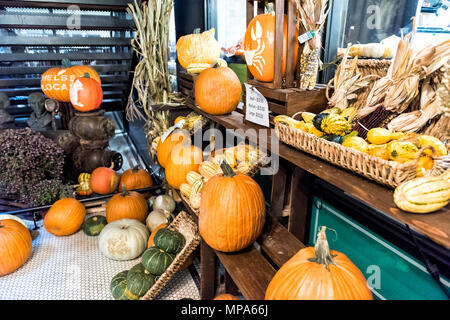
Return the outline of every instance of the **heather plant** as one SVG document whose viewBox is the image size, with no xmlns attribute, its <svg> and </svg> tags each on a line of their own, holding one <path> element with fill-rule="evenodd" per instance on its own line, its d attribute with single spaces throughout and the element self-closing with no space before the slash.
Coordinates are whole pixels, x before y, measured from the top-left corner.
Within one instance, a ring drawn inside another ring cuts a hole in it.
<svg viewBox="0 0 450 320">
<path fill-rule="evenodd" d="M 37 206 L 51 204 L 60 199 L 63 198 L 73 197 L 73 189 L 71 186 L 63 184 L 60 180 L 55 179 L 51 180 L 43 180 L 39 182 L 33 186 L 34 192 L 27 194 L 27 203 L 32 206 Z"/>
</svg>

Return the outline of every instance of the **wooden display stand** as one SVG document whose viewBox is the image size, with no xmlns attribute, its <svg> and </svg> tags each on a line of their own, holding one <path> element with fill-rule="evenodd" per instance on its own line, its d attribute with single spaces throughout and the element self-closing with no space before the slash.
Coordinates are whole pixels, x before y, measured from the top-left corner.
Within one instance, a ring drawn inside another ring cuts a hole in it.
<svg viewBox="0 0 450 320">
<path fill-rule="evenodd" d="M 191 74 L 187 73 L 184 69 L 177 72 L 178 90 L 182 95 L 185 99 L 185 104 L 189 106 L 194 107 L 196 106 L 195 97 L 195 83 L 198 76 L 197 74 Z"/>
</svg>

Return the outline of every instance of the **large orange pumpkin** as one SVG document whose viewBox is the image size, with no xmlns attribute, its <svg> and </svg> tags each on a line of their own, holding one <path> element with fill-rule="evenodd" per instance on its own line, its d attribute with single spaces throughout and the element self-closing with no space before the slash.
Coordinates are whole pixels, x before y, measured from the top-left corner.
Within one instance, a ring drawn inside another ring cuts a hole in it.
<svg viewBox="0 0 450 320">
<path fill-rule="evenodd" d="M 134 219 L 140 222 L 145 223 L 148 213 L 148 204 L 144 196 L 139 193 L 135 191 L 128 191 L 123 187 L 123 192 L 115 195 L 107 202 L 106 209 L 106 218 L 108 223 L 118 220 L 123 219 Z"/>
<path fill-rule="evenodd" d="M 172 152 L 167 162 L 167 165 L 165 169 L 165 173 L 166 179 L 169 185 L 175 189 L 179 190 L 181 184 L 186 182 L 186 176 L 188 172 L 193 171 L 197 172 L 200 164 L 203 160 L 202 150 L 195 146 L 182 144 L 175 147 Z"/>
<path fill-rule="evenodd" d="M 227 67 L 212 67 L 201 72 L 196 81 L 195 88 L 195 94 L 196 102 L 201 109 L 209 114 L 218 115 L 227 114 L 233 112 L 237 107 L 241 100 L 242 88 L 240 81 L 238 77 L 233 70 Z"/>
<path fill-rule="evenodd" d="M 317 241 L 315 247 L 308 247 L 302 249 L 280 268 L 271 281 L 266 291 L 265 300 L 372 300 L 373 298 L 370 290 L 362 273 L 350 260 L 345 254 L 332 250 L 330 251 L 325 233 L 325 226 L 319 232 Z"/>
<path fill-rule="evenodd" d="M 18 221 L 11 219 L 0 220 L 0 276 L 3 276 L 13 272 L 23 265 L 27 261 L 31 254 L 32 250 L 32 240 L 31 235 L 28 229 Z"/>
<path fill-rule="evenodd" d="M 69 94 L 70 92 L 70 101 L 73 107 L 77 110 L 83 112 L 91 111 L 99 108 L 103 98 L 103 92 L 100 83 L 93 79 L 89 78 L 89 74 L 85 74 L 83 77 L 79 77 L 74 80 L 70 87 Z"/>
<path fill-rule="evenodd" d="M 86 212 L 85 208 L 82 203 L 75 199 L 71 198 L 64 198 L 55 202 L 51 207 L 47 213 L 44 218 L 44 226 L 47 231 L 57 236 L 66 236 L 70 235 L 74 233 L 80 229 L 84 221 L 86 216 Z"/>
<path fill-rule="evenodd" d="M 265 203 L 262 191 L 258 184 L 249 176 L 239 173 L 235 173 L 231 167 L 224 161 L 221 165 L 223 173 L 215 176 L 209 179 L 204 186 L 202 190 L 199 217 L 199 230 L 202 237 L 209 246 L 216 250 L 224 252 L 235 252 L 245 248 L 252 244 L 261 233 L 265 220 Z"/>
<path fill-rule="evenodd" d="M 272 11 L 271 13 L 261 14 L 254 17 L 249 24 L 246 31 L 244 39 L 244 53 L 247 65 L 254 78 L 263 82 L 272 82 L 274 78 L 275 60 L 275 15 Z M 282 74 L 284 77 L 286 70 L 287 35 L 287 17 L 285 14 L 284 24 L 283 41 Z M 298 51 L 298 41 L 296 41 L 295 54 L 294 62 L 297 63 Z"/>
<path fill-rule="evenodd" d="M 122 173 L 120 180 L 119 187 L 119 191 L 122 192 L 124 185 L 127 190 L 133 190 L 152 187 L 153 183 L 151 176 L 148 172 L 139 166 L 135 166 L 134 168 L 129 169 Z"/>
<path fill-rule="evenodd" d="M 118 173 L 113 170 L 113 169 L 105 167 L 98 167 L 92 172 L 90 181 L 90 185 L 93 191 L 96 193 L 105 195 L 114 192 L 117 188 L 120 181 L 120 177 Z"/>
<path fill-rule="evenodd" d="M 47 97 L 55 99 L 61 102 L 70 102 L 70 96 L 69 91 L 71 85 L 75 79 L 82 76 L 87 73 L 89 74 L 90 78 L 101 84 L 100 78 L 97 72 L 91 67 L 82 65 L 80 66 L 71 66 L 71 61 L 65 58 L 62 62 L 62 68 L 58 67 L 50 68 L 42 75 L 41 82 L 41 89 Z"/>
<path fill-rule="evenodd" d="M 173 149 L 173 148 L 179 144 L 186 144 L 190 143 L 191 139 L 189 133 L 185 130 L 176 130 L 170 134 L 163 142 L 160 140 L 157 147 L 157 156 L 158 162 L 161 167 L 165 168 L 168 160 Z"/>
</svg>

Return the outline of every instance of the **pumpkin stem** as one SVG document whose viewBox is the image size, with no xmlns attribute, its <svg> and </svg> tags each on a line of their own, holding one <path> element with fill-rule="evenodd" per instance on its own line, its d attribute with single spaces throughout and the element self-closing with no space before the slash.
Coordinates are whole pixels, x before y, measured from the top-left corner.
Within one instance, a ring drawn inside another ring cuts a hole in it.
<svg viewBox="0 0 450 320">
<path fill-rule="evenodd" d="M 317 239 L 315 246 L 315 254 L 314 258 L 307 259 L 311 262 L 314 262 L 325 266 L 328 271 L 329 271 L 329 265 L 336 265 L 336 264 L 333 259 L 335 256 L 330 253 L 329 245 L 326 237 L 326 233 L 325 232 L 326 228 L 324 225 L 320 230 L 318 234 Z"/>
<path fill-rule="evenodd" d="M 129 194 L 128 190 L 127 190 L 125 185 L 123 183 L 122 185 L 122 194 L 120 195 L 124 196 L 128 196 Z"/>
<path fill-rule="evenodd" d="M 142 165 L 138 164 L 132 168 L 132 171 L 135 173 L 139 171 L 141 167 L 141 166 Z"/>
<path fill-rule="evenodd" d="M 84 73 L 83 77 L 87 78 L 91 78 L 90 77 L 89 73 L 85 72 L 87 73 Z"/>
<path fill-rule="evenodd" d="M 266 11 L 266 13 L 274 13 L 275 11 L 274 7 L 274 3 L 272 2 L 268 2 L 265 7 Z"/>
<path fill-rule="evenodd" d="M 62 66 L 63 68 L 67 68 L 71 67 L 71 63 L 70 59 L 66 58 L 65 58 L 63 59 L 62 60 Z"/>
<path fill-rule="evenodd" d="M 221 168 L 223 172 L 223 176 L 226 177 L 233 177 L 237 174 L 234 171 L 226 161 L 227 160 L 223 160 L 220 165 Z"/>
</svg>

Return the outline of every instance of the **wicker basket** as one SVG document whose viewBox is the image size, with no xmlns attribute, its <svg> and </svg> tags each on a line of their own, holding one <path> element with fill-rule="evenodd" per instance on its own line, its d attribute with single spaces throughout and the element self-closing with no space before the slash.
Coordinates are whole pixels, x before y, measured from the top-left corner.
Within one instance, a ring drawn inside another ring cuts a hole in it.
<svg viewBox="0 0 450 320">
<path fill-rule="evenodd" d="M 184 236 L 186 243 L 183 249 L 177 255 L 172 263 L 168 268 L 158 279 L 149 291 L 144 296 L 139 299 L 143 300 L 153 300 L 175 273 L 182 267 L 185 262 L 198 246 L 200 242 L 200 236 L 198 232 L 198 228 L 196 224 L 188 213 L 182 210 L 167 228 L 178 231 Z"/>
<path fill-rule="evenodd" d="M 321 158 L 329 162 L 364 176 L 369 179 L 374 180 L 381 184 L 394 188 L 405 182 L 415 178 L 416 176 L 416 162 L 411 162 L 402 164 L 392 161 L 384 160 L 367 154 L 354 149 L 345 147 L 339 144 L 331 142 L 316 136 L 288 126 L 282 123 L 277 123 L 275 128 L 280 140 L 287 144 L 296 148 Z M 448 166 L 449 157 L 442 157 L 436 161 L 434 173 L 439 174 L 443 172 Z"/>
</svg>

